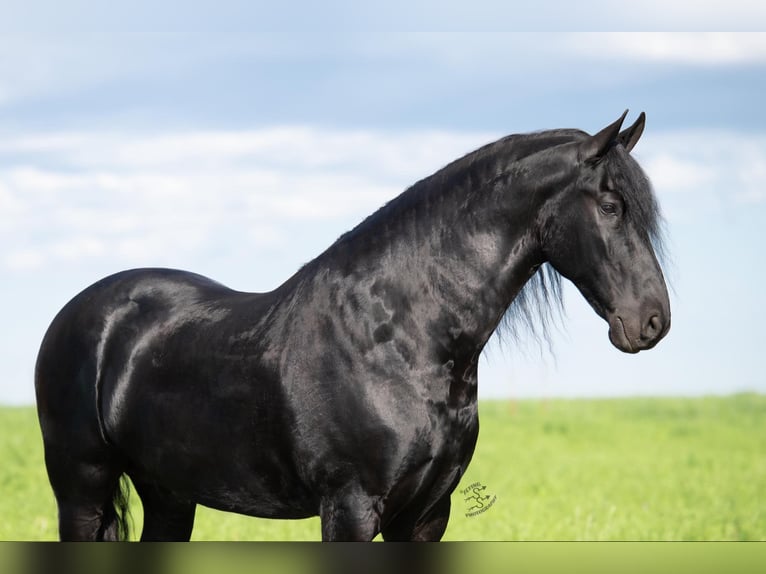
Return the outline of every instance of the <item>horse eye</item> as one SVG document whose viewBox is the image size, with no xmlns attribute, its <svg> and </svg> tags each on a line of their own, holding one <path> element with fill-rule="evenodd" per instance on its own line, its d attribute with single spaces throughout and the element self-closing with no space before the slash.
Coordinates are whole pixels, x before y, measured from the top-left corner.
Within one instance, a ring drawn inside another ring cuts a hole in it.
<svg viewBox="0 0 766 574">
<path fill-rule="evenodd" d="M 615 215 L 617 212 L 617 206 L 613 203 L 602 203 L 600 207 L 602 212 L 607 215 Z"/>
</svg>

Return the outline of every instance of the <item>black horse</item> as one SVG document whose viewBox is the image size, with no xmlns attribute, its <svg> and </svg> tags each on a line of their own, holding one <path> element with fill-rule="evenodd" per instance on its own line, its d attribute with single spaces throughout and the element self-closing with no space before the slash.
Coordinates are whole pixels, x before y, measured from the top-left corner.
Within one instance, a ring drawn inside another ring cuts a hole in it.
<svg viewBox="0 0 766 574">
<path fill-rule="evenodd" d="M 608 322 L 610 341 L 629 354 L 653 347 L 670 329 L 669 299 L 655 250 L 660 244 L 659 211 L 648 180 L 629 154 L 644 129 L 644 114 L 630 127 L 620 132 L 625 115 L 592 137 L 579 130 L 555 130 L 503 138 L 461 158 L 404 191 L 270 293 L 240 293 L 199 275 L 167 269 L 136 269 L 112 275 L 84 290 L 60 311 L 44 337 L 36 366 L 36 394 L 48 473 L 58 503 L 61 540 L 124 539 L 125 475 L 131 478 L 144 506 L 143 540 L 190 538 L 197 504 L 259 517 L 298 518 L 320 515 L 323 540 L 370 540 L 380 532 L 386 540 L 439 540 L 447 527 L 451 496 L 472 457 L 478 433 L 477 365 L 481 351 L 526 283 L 552 291 L 540 266 L 544 263 L 573 282 L 598 314 Z"/>
</svg>

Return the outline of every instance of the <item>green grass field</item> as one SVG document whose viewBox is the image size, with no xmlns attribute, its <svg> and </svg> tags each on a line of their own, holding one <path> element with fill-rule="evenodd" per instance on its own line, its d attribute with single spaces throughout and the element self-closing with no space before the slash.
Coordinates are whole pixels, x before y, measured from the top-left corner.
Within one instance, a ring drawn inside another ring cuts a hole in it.
<svg viewBox="0 0 766 574">
<path fill-rule="evenodd" d="M 766 540 L 766 395 L 743 394 L 726 397 L 658 399 L 484 401 L 480 404 L 481 432 L 473 461 L 453 498 L 452 518 L 444 540 Z M 56 540 L 56 508 L 43 466 L 41 441 L 34 408 L 1 408 L 0 421 L 0 540 Z M 319 520 L 291 521 L 262 520 L 198 508 L 193 540 L 319 540 Z M 469 517 L 462 489 L 478 481 L 495 501 L 486 511 Z M 141 510 L 137 496 L 132 496 L 135 532 L 140 530 Z"/>
</svg>

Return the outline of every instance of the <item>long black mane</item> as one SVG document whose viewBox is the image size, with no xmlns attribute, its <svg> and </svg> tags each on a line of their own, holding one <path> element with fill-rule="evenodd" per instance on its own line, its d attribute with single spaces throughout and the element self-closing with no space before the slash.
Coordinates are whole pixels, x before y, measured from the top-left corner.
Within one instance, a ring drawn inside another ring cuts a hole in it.
<svg viewBox="0 0 766 574">
<path fill-rule="evenodd" d="M 511 164 L 541 150 L 588 137 L 583 131 L 571 129 L 559 129 L 526 134 L 509 135 L 479 148 L 448 164 L 433 174 L 417 182 L 369 216 L 351 230 L 343 234 L 324 255 L 328 255 L 338 246 L 349 242 L 364 241 L 373 236 L 379 241 L 384 241 L 396 228 L 398 221 L 405 216 L 417 213 L 418 223 L 434 221 L 434 210 L 449 200 L 455 200 L 455 207 L 463 202 L 472 182 L 483 181 L 485 185 L 492 185 L 503 171 Z"/>
</svg>

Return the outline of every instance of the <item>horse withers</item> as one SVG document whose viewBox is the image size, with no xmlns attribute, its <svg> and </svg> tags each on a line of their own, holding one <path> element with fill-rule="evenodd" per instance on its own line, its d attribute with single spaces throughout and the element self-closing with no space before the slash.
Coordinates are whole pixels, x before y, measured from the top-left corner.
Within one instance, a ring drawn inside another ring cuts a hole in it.
<svg viewBox="0 0 766 574">
<path fill-rule="evenodd" d="M 135 269 L 107 277 L 81 292 L 60 311 L 44 337 L 36 367 L 36 394 L 47 468 L 59 510 L 61 540 L 111 540 L 125 538 L 125 475 L 131 478 L 145 510 L 141 540 L 188 540 L 197 504 L 259 517 L 298 518 L 319 515 L 324 540 L 370 540 L 380 532 L 385 540 L 440 540 L 448 523 L 451 496 L 472 457 L 478 434 L 477 367 L 480 352 L 505 316 L 522 314 L 559 290 L 560 275 L 572 281 L 597 313 L 609 323 L 609 340 L 628 354 L 652 348 L 670 329 L 668 293 L 654 249 L 661 247 L 658 206 L 646 176 L 629 153 L 643 132 L 645 114 L 622 131 L 624 116 L 594 135 L 570 128 L 509 136 L 478 149 L 412 186 L 338 240 L 279 287 L 268 293 L 240 293 L 199 275 L 169 269 Z"/>
</svg>

